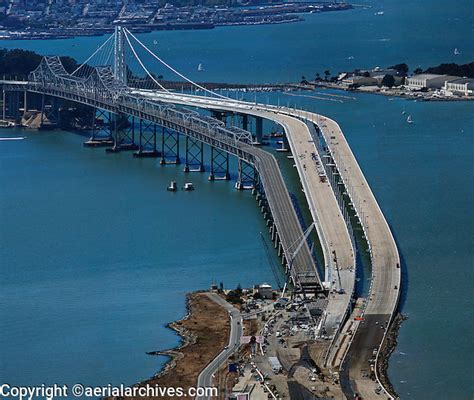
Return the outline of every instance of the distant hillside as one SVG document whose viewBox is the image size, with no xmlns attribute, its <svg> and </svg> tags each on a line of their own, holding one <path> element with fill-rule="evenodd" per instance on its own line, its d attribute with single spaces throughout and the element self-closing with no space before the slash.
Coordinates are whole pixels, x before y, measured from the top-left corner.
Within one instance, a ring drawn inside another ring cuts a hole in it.
<svg viewBox="0 0 474 400">
<path fill-rule="evenodd" d="M 42 56 L 32 51 L 17 49 L 8 50 L 0 47 L 0 76 L 24 78 L 39 65 L 42 58 Z M 61 57 L 63 64 L 68 72 L 72 72 L 78 65 L 76 61 L 69 57 Z"/>
<path fill-rule="evenodd" d="M 470 62 L 472 63 L 460 65 L 453 63 L 445 64 L 441 64 L 438 66 L 429 68 L 424 71 L 426 73 L 439 74 L 443 74 L 463 77 L 474 78 L 474 62 Z"/>
</svg>

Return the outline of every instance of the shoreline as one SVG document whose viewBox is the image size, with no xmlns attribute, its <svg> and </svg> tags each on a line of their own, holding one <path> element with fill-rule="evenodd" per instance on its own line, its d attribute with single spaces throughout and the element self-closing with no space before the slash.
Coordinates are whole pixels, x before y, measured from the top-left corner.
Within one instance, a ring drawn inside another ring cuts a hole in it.
<svg viewBox="0 0 474 400">
<path fill-rule="evenodd" d="M 381 382 L 383 386 L 394 398 L 398 399 L 399 397 L 388 375 L 388 369 L 390 358 L 398 345 L 398 338 L 401 327 L 404 321 L 405 321 L 409 318 L 400 312 L 398 312 L 391 324 L 386 337 L 382 345 L 380 353 L 380 361 L 377 365 L 378 373 Z"/>
<path fill-rule="evenodd" d="M 182 318 L 168 323 L 166 327 L 173 330 L 180 338 L 180 343 L 170 349 L 145 352 L 151 356 L 165 356 L 169 358 L 161 368 L 149 378 L 140 381 L 131 386 L 156 385 L 163 387 L 181 387 L 186 390 L 196 386 L 199 374 L 217 355 L 227 343 L 230 333 L 230 324 L 227 311 L 219 305 L 206 296 L 206 291 L 197 291 L 186 294 L 186 313 Z M 121 400 L 121 397 L 111 397 L 108 399 Z M 134 397 L 127 397 L 127 399 L 134 399 Z"/>
</svg>

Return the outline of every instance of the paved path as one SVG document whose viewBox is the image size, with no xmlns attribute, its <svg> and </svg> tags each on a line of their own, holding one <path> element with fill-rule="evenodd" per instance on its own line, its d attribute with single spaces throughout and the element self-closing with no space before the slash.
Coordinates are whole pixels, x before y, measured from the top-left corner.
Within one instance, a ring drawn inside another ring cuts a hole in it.
<svg viewBox="0 0 474 400">
<path fill-rule="evenodd" d="M 198 377 L 197 387 L 212 387 L 213 376 L 221 365 L 231 356 L 238 347 L 240 342 L 240 338 L 242 335 L 242 318 L 240 314 L 240 311 L 227 302 L 221 297 L 214 293 L 207 293 L 207 296 L 212 300 L 227 310 L 230 318 L 231 328 L 228 346 L 219 353 L 214 360 L 211 361 L 201 372 Z M 204 396 L 196 398 L 199 400 L 206 400 L 211 398 L 208 396 Z"/>
</svg>

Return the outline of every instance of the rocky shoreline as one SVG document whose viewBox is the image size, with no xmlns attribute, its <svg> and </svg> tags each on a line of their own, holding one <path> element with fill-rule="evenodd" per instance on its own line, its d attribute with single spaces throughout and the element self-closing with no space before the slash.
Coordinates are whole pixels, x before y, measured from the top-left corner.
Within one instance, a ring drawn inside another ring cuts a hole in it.
<svg viewBox="0 0 474 400">
<path fill-rule="evenodd" d="M 152 378 L 160 378 L 176 367 L 177 361 L 184 357 L 183 350 L 190 345 L 196 343 L 197 339 L 197 335 L 192 332 L 181 325 L 185 321 L 189 319 L 192 313 L 192 309 L 190 303 L 191 299 L 190 294 L 186 294 L 186 311 L 185 315 L 182 319 L 168 323 L 166 327 L 176 332 L 180 336 L 181 342 L 179 345 L 172 349 L 153 351 L 147 352 L 148 355 L 168 356 L 169 360 L 164 365 L 161 370 L 156 373 Z"/>
<path fill-rule="evenodd" d="M 186 315 L 181 319 L 170 323 L 166 325 L 180 336 L 181 342 L 173 349 L 146 352 L 150 355 L 159 355 L 169 357 L 164 366 L 150 378 L 137 383 L 133 386 L 150 385 L 164 387 L 179 387 L 186 391 L 191 387 L 195 387 L 199 374 L 216 356 L 227 343 L 230 332 L 230 324 L 227 311 L 212 300 L 204 292 L 194 292 L 186 295 Z M 166 396 L 162 399 L 171 399 L 171 396 Z M 130 400 L 134 400 L 134 397 L 126 397 Z M 143 400 L 143 397 L 135 399 Z"/>
<path fill-rule="evenodd" d="M 403 322 L 408 318 L 400 313 L 398 313 L 394 318 L 391 324 L 388 332 L 382 346 L 379 356 L 379 361 L 377 364 L 377 371 L 380 381 L 386 390 L 395 398 L 399 398 L 392 384 L 389 379 L 388 374 L 388 370 L 389 360 L 391 355 L 395 349 L 399 341 L 397 341 L 400 328 Z"/>
</svg>

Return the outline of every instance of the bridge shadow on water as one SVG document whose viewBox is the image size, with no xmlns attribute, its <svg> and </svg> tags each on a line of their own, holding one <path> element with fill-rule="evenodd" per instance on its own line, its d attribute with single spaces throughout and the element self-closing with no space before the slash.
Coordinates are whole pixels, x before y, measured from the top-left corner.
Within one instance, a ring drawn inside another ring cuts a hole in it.
<svg viewBox="0 0 474 400">
<path fill-rule="evenodd" d="M 401 284 L 399 301 L 397 309 L 398 312 L 402 312 L 404 306 L 407 298 L 409 286 L 409 276 L 407 264 L 400 245 L 394 230 L 389 222 L 388 224 L 391 231 L 396 244 L 400 259 L 401 279 Z"/>
</svg>

